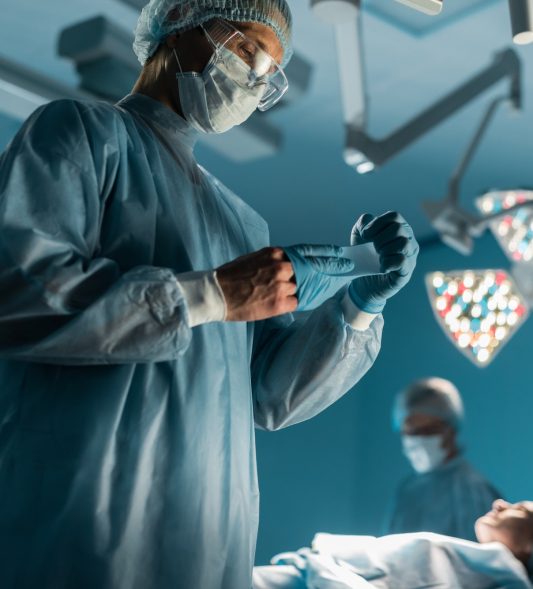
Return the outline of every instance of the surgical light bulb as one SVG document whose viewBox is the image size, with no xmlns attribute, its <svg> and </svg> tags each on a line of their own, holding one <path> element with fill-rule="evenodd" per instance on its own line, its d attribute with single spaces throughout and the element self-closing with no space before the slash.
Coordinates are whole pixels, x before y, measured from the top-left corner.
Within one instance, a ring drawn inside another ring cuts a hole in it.
<svg viewBox="0 0 533 589">
<path fill-rule="evenodd" d="M 434 277 L 433 282 L 433 286 L 436 288 L 441 288 L 443 285 L 444 284 L 443 275 L 440 274 L 436 274 Z"/>
</svg>

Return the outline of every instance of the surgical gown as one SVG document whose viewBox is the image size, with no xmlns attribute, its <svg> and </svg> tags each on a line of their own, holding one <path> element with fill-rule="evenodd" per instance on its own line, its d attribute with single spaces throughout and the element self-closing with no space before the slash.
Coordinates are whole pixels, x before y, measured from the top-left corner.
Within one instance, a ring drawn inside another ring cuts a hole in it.
<svg viewBox="0 0 533 589">
<path fill-rule="evenodd" d="M 474 525 L 477 519 L 492 509 L 492 502 L 502 495 L 479 473 L 472 467 L 464 457 L 458 457 L 436 470 L 421 474 L 414 474 L 403 482 L 398 489 L 386 533 L 392 534 L 425 531 L 476 541 Z"/>
<path fill-rule="evenodd" d="M 180 273 L 211 269 L 270 243 L 266 221 L 194 161 L 193 148 L 196 135 L 182 118 L 151 98 L 132 94 L 117 105 L 62 100 L 49 104 L 31 116 L 0 159 L 0 588 L 14 589 L 250 589 L 258 519 L 258 493 L 253 425 L 272 431 L 314 417 L 350 389 L 371 366 L 379 350 L 382 318 L 378 317 L 366 331 L 357 331 L 344 321 L 339 297 L 328 300 L 301 324 L 286 316 L 256 323 L 210 323 L 190 329 L 188 307 L 179 280 Z"/>
<path fill-rule="evenodd" d="M 417 533 L 385 536 L 381 538 L 358 536 L 342 536 L 326 534 L 317 534 L 313 542 L 313 552 L 306 548 L 296 553 L 281 554 L 274 559 L 280 561 L 280 566 L 257 567 L 254 571 L 254 589 L 494 589 L 533 589 L 526 569 L 505 546 L 499 543 L 480 544 L 430 533 Z"/>
</svg>

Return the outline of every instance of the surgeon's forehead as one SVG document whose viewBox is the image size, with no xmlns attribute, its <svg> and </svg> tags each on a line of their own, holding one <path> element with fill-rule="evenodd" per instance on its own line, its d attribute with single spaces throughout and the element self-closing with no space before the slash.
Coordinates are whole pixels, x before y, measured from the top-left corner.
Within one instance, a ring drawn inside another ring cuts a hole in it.
<svg viewBox="0 0 533 589">
<path fill-rule="evenodd" d="M 441 419 L 435 416 L 422 413 L 415 413 L 406 417 L 403 425 L 405 429 L 421 428 L 430 427 L 441 428 L 446 426 L 446 423 Z"/>
<path fill-rule="evenodd" d="M 250 22 L 231 22 L 232 25 L 246 35 L 258 45 L 280 64 L 283 60 L 283 49 L 280 41 L 277 35 L 271 27 L 260 23 Z"/>
</svg>

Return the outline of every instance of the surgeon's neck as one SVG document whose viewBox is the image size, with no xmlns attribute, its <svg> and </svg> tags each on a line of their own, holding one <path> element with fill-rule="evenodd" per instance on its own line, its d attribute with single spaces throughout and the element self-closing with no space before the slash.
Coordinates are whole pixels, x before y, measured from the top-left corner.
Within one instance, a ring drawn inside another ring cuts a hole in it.
<svg viewBox="0 0 533 589">
<path fill-rule="evenodd" d="M 168 75 L 165 74 L 161 55 L 156 58 L 148 62 L 144 67 L 132 90 L 132 94 L 142 94 L 160 102 L 168 108 L 180 116 L 183 117 L 178 91 L 178 86 L 174 79 L 172 85 Z"/>
<path fill-rule="evenodd" d="M 451 449 L 447 455 L 445 462 L 446 463 L 448 463 L 452 461 L 459 456 L 460 453 L 458 448 L 456 447 L 455 447 Z"/>
</svg>

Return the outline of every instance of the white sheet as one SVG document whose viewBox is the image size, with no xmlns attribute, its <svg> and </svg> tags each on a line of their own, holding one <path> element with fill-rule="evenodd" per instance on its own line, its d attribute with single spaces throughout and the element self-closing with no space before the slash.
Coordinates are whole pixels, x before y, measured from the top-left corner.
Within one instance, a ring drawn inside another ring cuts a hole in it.
<svg viewBox="0 0 533 589">
<path fill-rule="evenodd" d="M 533 589 L 524 567 L 503 545 L 496 543 L 482 545 L 449 537 L 425 533 L 386 536 L 382 538 L 359 536 L 338 536 L 327 534 L 318 534 L 313 541 L 313 553 L 308 549 L 280 555 L 273 560 L 284 567 L 258 567 L 254 572 L 254 589 L 393 589 Z M 275 584 L 269 584 L 270 578 L 275 579 Z M 256 578 L 262 583 L 256 586 Z"/>
</svg>

